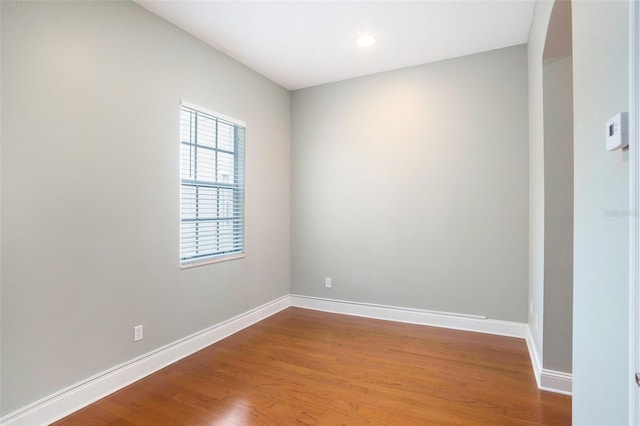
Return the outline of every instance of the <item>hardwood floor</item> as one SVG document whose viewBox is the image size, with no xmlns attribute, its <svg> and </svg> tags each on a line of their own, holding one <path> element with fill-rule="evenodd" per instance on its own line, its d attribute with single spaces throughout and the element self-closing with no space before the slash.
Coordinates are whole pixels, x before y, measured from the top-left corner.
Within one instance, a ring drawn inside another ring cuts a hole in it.
<svg viewBox="0 0 640 426">
<path fill-rule="evenodd" d="M 520 339 L 354 317 L 294 308 L 289 308 L 261 322 L 176 363 L 61 420 L 56 425 L 132 424 L 137 425 L 390 425 L 571 425 L 571 397 L 539 391 L 536 386 L 525 341 Z"/>
</svg>

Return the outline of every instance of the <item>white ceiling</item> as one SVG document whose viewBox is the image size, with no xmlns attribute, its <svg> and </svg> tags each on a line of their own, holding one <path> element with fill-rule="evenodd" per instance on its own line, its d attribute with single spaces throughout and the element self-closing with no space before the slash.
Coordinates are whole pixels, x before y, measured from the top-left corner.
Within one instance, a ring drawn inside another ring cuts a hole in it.
<svg viewBox="0 0 640 426">
<path fill-rule="evenodd" d="M 526 43 L 532 18 L 535 0 L 492 0 L 364 1 L 203 1 L 181 0 L 134 0 L 140 5 L 286 88 L 292 90 L 379 72 Z M 378 42 L 372 47 L 364 49 L 357 46 L 354 41 L 361 33 L 370 33 Z"/>
</svg>

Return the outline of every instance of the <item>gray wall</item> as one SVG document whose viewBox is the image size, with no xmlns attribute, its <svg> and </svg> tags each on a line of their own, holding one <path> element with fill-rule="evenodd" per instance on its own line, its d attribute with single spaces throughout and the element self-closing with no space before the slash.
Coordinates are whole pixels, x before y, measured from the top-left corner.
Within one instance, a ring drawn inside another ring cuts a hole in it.
<svg viewBox="0 0 640 426">
<path fill-rule="evenodd" d="M 572 356 L 573 276 L 573 105 L 573 86 L 571 26 L 571 1 L 556 1 L 553 6 L 546 37 L 543 57 L 544 147 L 544 321 L 543 325 L 544 349 L 542 364 L 544 369 L 571 373 Z"/>
<path fill-rule="evenodd" d="M 292 176 L 292 292 L 304 295 L 460 313 L 484 315 L 497 319 L 527 322 L 528 185 L 527 102 L 527 46 L 518 46 L 297 91 L 292 96 L 293 171 Z M 333 289 L 324 288 L 324 276 L 333 278 Z"/>
<path fill-rule="evenodd" d="M 2 121 L 1 126 L 2 260 L 1 283 L 2 415 L 102 371 L 260 305 L 290 292 L 290 93 L 130 2 L 2 2 Z M 187 270 L 178 268 L 179 178 L 178 121 L 181 98 L 246 122 L 246 258 Z M 145 340 L 132 342 L 133 325 L 144 324 Z"/>
<path fill-rule="evenodd" d="M 528 42 L 529 108 L 529 292 L 529 322 L 540 367 L 549 370 L 571 373 L 572 348 L 573 228 L 573 145 L 571 27 L 571 7 L 569 2 L 538 1 L 536 5 Z"/>
<path fill-rule="evenodd" d="M 629 314 L 629 155 L 628 151 L 605 152 L 605 123 L 612 115 L 629 109 L 628 58 L 628 31 L 629 3 L 624 1 L 583 2 L 577 1 L 573 3 L 574 133 L 575 200 L 574 247 L 573 413 L 573 422 L 578 425 L 628 425 L 628 392 L 630 383 L 628 334 Z"/>
<path fill-rule="evenodd" d="M 545 258 L 544 245 L 545 228 L 544 171 L 544 114 L 543 57 L 548 27 L 553 7 L 553 1 L 538 1 L 536 4 L 528 41 L 528 84 L 529 146 L 529 320 L 529 324 L 532 335 L 538 362 L 542 363 L 544 347 L 543 342 L 544 307 L 544 262 Z"/>
<path fill-rule="evenodd" d="M 544 339 L 543 368 L 556 371 L 571 372 L 572 347 L 573 261 L 573 106 L 572 79 L 572 56 L 562 56 L 545 60 L 544 67 L 544 197 L 545 203 L 544 216 L 544 314 L 543 333 Z"/>
</svg>

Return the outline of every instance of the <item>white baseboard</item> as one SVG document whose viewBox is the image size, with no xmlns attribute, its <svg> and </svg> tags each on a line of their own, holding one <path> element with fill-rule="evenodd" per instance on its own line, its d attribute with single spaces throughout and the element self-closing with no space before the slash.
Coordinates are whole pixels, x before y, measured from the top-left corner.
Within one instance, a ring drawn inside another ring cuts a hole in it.
<svg viewBox="0 0 640 426">
<path fill-rule="evenodd" d="M 545 369 L 543 368 L 540 374 L 540 382 L 539 389 L 551 392 L 568 395 L 572 395 L 572 374 Z"/>
<path fill-rule="evenodd" d="M 520 338 L 525 339 L 530 357 L 535 378 L 539 389 L 556 393 L 571 395 L 572 389 L 572 374 L 543 369 L 528 324 L 485 319 L 487 317 L 422 310 L 329 299 L 297 295 L 291 295 L 291 305 L 296 307 L 371 318 L 447 328 Z"/>
<path fill-rule="evenodd" d="M 533 370 L 537 385 L 540 390 L 552 392 L 567 395 L 572 395 L 572 374 L 542 368 L 542 363 L 536 346 L 534 342 L 532 334 L 529 327 L 527 325 L 527 330 L 526 341 L 531 360 Z"/>
<path fill-rule="evenodd" d="M 448 313 L 390 306 L 344 301 L 297 295 L 291 295 L 291 305 L 297 307 L 370 318 L 417 324 L 469 331 L 520 338 L 525 338 L 528 328 L 526 324 L 513 322 L 485 319 L 486 317 L 470 315 Z"/>
<path fill-rule="evenodd" d="M 42 425 L 52 423 L 138 380 L 233 334 L 290 306 L 290 296 L 286 295 L 261 306 L 177 341 L 96 375 L 31 404 L 17 411 L 0 418 L 0 425 L 4 426 L 35 425 Z"/>
<path fill-rule="evenodd" d="M 526 339 L 537 384 L 540 389 L 570 395 L 572 379 L 571 374 L 542 369 L 528 324 L 494 320 L 479 316 L 439 312 L 390 306 L 336 300 L 297 295 L 286 295 L 261 306 L 115 367 L 73 385 L 0 418 L 0 426 L 42 425 L 54 422 L 130 384 L 276 313 L 290 306 L 363 317 L 514 337 Z"/>
<path fill-rule="evenodd" d="M 531 330 L 527 324 L 526 342 L 531 361 L 535 379 L 538 387 L 539 389 L 541 385 L 541 377 L 542 365 L 537 348 L 535 344 Z"/>
</svg>

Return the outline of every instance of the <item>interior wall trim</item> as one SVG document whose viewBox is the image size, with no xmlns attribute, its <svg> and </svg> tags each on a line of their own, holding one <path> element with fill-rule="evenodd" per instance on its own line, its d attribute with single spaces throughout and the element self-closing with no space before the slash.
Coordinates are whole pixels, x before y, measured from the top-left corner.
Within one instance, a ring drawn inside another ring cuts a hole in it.
<svg viewBox="0 0 640 426">
<path fill-rule="evenodd" d="M 539 389 L 542 390 L 572 396 L 572 374 L 546 369 L 543 368 L 540 373 L 540 382 Z"/>
<path fill-rule="evenodd" d="M 541 381 L 542 363 L 530 328 L 527 323 L 527 329 L 526 340 L 527 346 L 531 361 L 535 379 L 539 389 L 541 386 Z"/>
<path fill-rule="evenodd" d="M 536 351 L 528 324 L 487 319 L 482 316 L 450 313 L 337 300 L 298 295 L 285 295 L 263 305 L 112 368 L 86 379 L 0 418 L 0 426 L 26 426 L 50 424 L 177 361 L 277 313 L 291 306 L 308 309 L 392 321 L 439 327 L 520 338 L 526 341 L 538 387 L 542 390 L 571 395 L 571 374 L 542 369 Z"/>
<path fill-rule="evenodd" d="M 534 375 L 539 389 L 556 393 L 571 395 L 572 389 L 572 374 L 543 368 L 528 324 L 522 323 L 487 319 L 483 316 L 475 316 L 382 305 L 371 304 L 297 295 L 291 295 L 291 305 L 297 307 L 335 313 L 385 320 L 439 327 L 520 338 L 526 341 Z"/>
<path fill-rule="evenodd" d="M 629 109 L 629 173 L 630 177 L 629 188 L 630 225 L 629 258 L 629 363 L 628 391 L 629 424 L 640 424 L 640 390 L 635 380 L 635 374 L 640 371 L 640 228 L 640 82 L 640 6 L 637 1 L 630 1 L 629 32 L 629 90 L 630 96 Z"/>
<path fill-rule="evenodd" d="M 476 332 L 513 337 L 525 338 L 529 327 L 523 323 L 487 319 L 483 316 L 450 313 L 392 306 L 345 301 L 298 295 L 291 295 L 292 306 L 329 312 L 386 320 Z"/>
<path fill-rule="evenodd" d="M 21 426 L 46 425 L 58 420 L 177 361 L 252 325 L 290 306 L 290 295 L 285 295 L 263 305 L 205 329 L 86 379 L 0 418 L 0 426 Z"/>
</svg>

